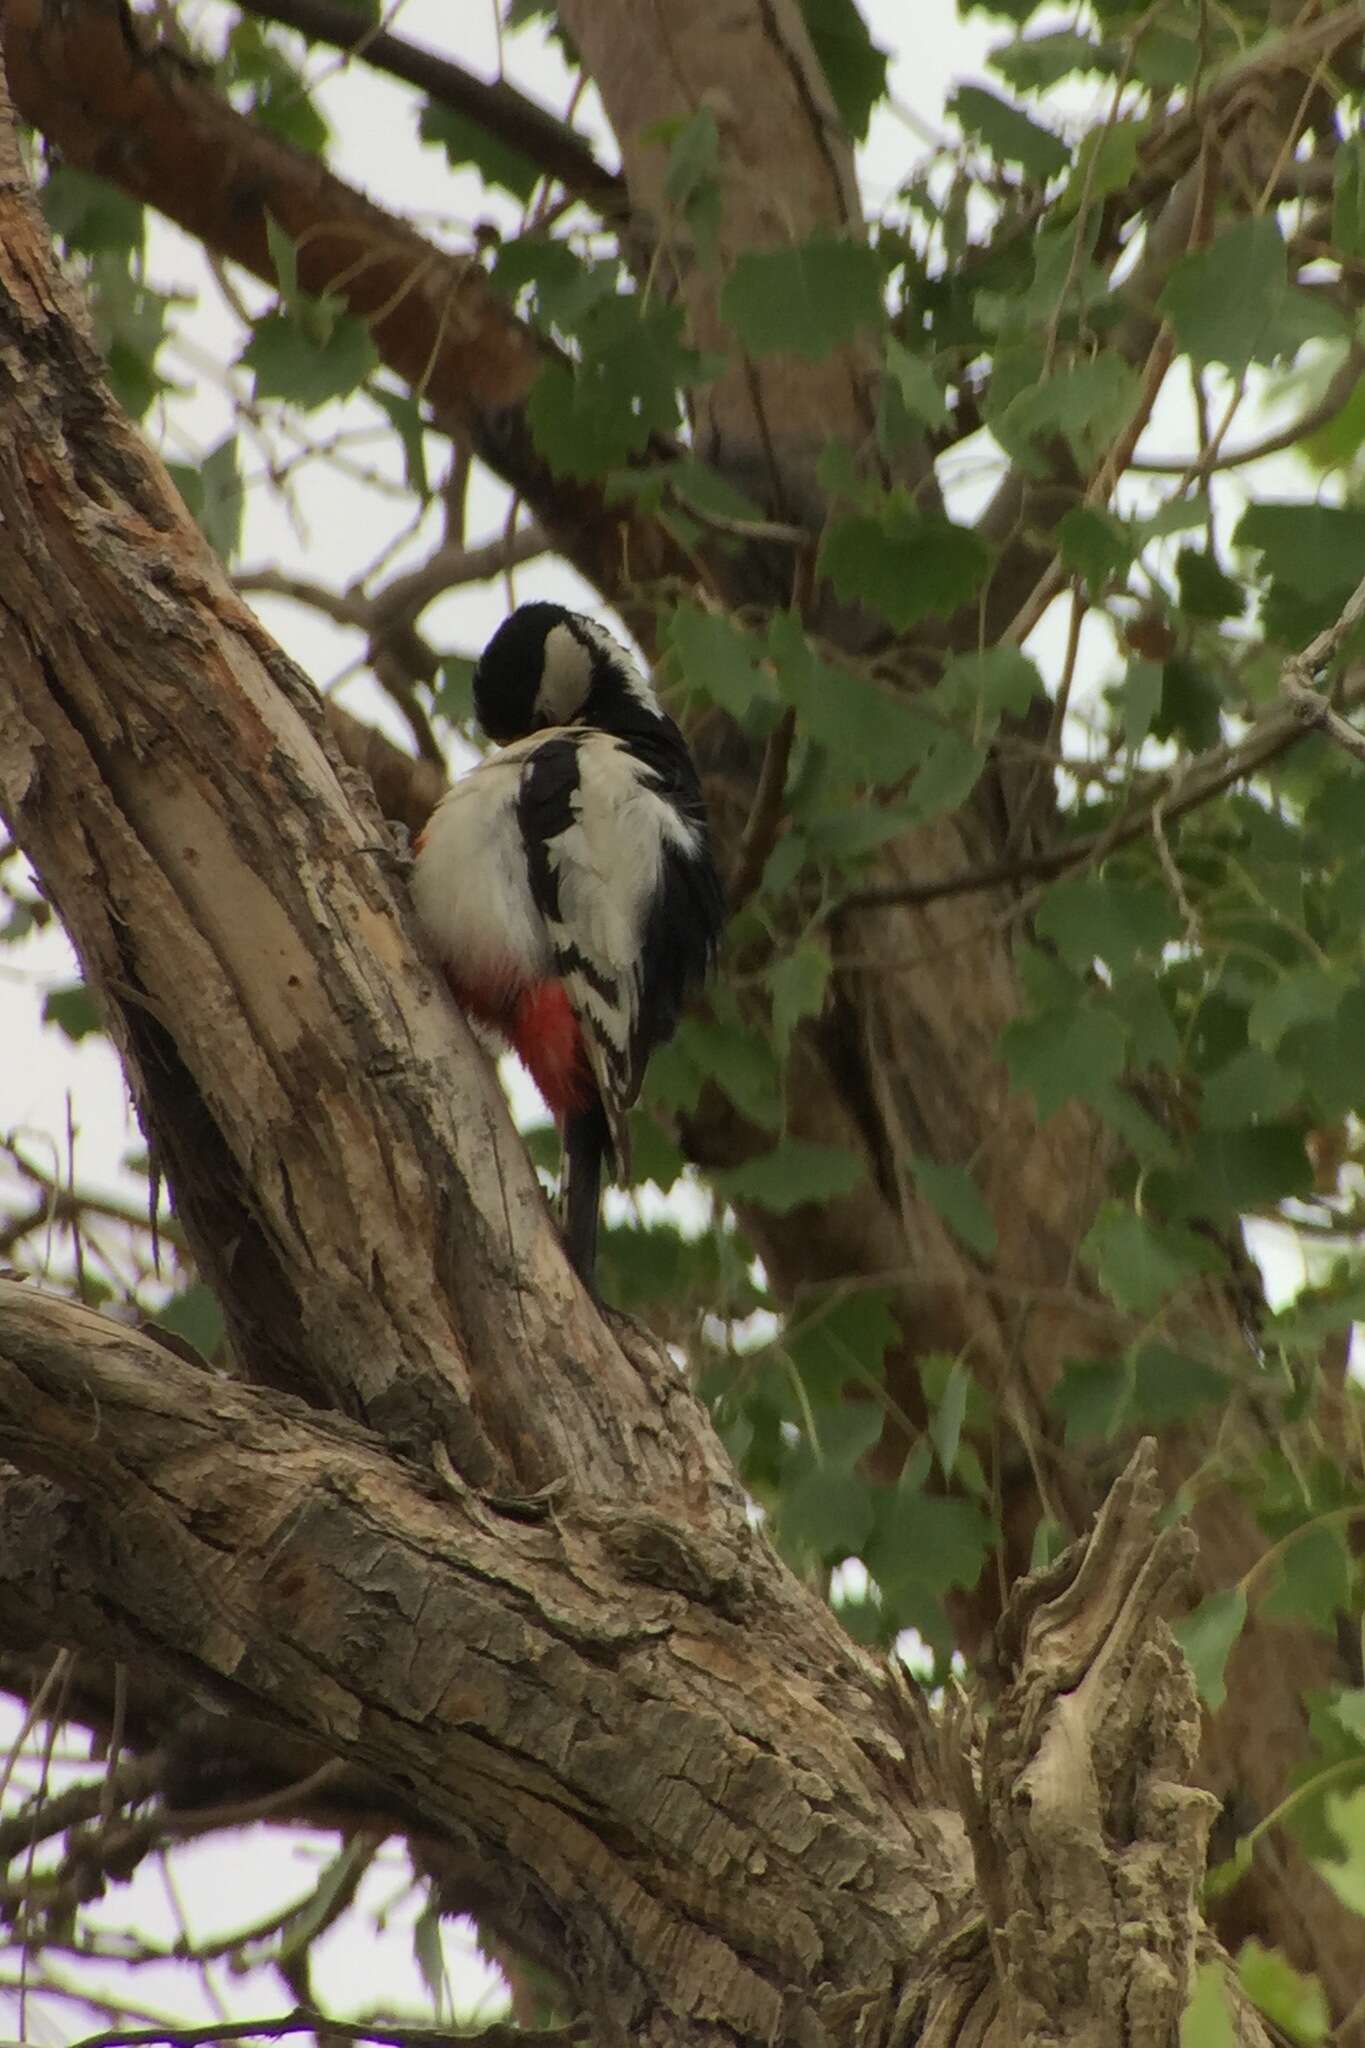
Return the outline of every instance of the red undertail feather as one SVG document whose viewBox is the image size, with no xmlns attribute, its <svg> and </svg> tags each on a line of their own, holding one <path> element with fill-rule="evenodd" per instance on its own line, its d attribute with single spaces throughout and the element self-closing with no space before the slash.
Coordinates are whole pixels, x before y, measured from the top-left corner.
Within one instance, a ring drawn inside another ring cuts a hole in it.
<svg viewBox="0 0 1365 2048">
<path fill-rule="evenodd" d="M 507 1035 L 556 1119 L 585 1107 L 591 1095 L 591 1081 L 581 1031 L 562 981 L 548 980 L 531 987 L 518 999 Z"/>
<path fill-rule="evenodd" d="M 514 969 L 505 978 L 490 974 L 474 981 L 447 968 L 447 979 L 457 1002 L 469 1018 L 498 1034 L 518 1054 L 556 1119 L 586 1107 L 592 1096 L 591 1074 L 583 1045 L 581 1031 L 562 981 L 552 978 L 529 986 L 519 985 Z"/>
</svg>

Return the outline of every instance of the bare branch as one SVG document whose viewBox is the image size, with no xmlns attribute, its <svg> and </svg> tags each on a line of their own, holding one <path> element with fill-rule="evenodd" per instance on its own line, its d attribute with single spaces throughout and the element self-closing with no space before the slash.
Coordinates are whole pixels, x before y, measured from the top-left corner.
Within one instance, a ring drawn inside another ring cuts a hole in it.
<svg viewBox="0 0 1365 2048">
<path fill-rule="evenodd" d="M 1242 467 L 1294 447 L 1338 417 L 1352 397 L 1365 370 L 1365 349 L 1353 345 L 1329 382 L 1318 402 L 1289 424 L 1244 447 L 1220 453 L 1206 462 L 1198 453 L 1182 458 L 1158 456 L 1132 458 L 1127 466 L 1133 471 L 1154 474 L 1205 474 Z"/>
<path fill-rule="evenodd" d="M 1139 803 L 1132 815 L 1114 820 L 1102 832 L 1084 835 L 1034 854 L 1005 860 L 945 878 L 852 891 L 831 908 L 830 916 L 842 911 L 910 905 L 1051 877 L 1094 860 L 1148 834 L 1158 811 L 1163 824 L 1197 809 L 1245 777 L 1260 770 L 1313 730 L 1323 729 L 1347 751 L 1365 761 L 1365 738 L 1344 720 L 1329 700 L 1310 689 L 1308 679 L 1331 660 L 1365 612 L 1365 585 L 1361 583 L 1335 622 L 1283 665 L 1280 695 L 1241 741 L 1213 748 L 1134 791 Z M 1364 667 L 1337 693 L 1336 706 L 1348 709 L 1365 701 Z"/>
<path fill-rule="evenodd" d="M 156 2048 L 156 2044 L 167 2044 L 167 2048 L 200 2048 L 200 2044 L 261 2039 L 279 2039 L 300 2033 L 326 2034 L 350 2042 L 375 2042 L 383 2048 L 527 2048 L 527 2041 L 546 2044 L 546 2048 L 566 2048 L 590 2038 L 586 2022 L 529 2032 L 513 2024 L 496 2024 L 474 2031 L 368 2022 L 345 2021 L 302 2007 L 286 2015 L 245 2021 L 216 2021 L 196 2027 L 180 2028 L 152 2027 L 113 2029 L 79 2038 L 72 2048 Z"/>
<path fill-rule="evenodd" d="M 409 624 L 436 598 L 448 590 L 489 580 L 538 558 L 551 546 L 548 534 L 534 521 L 480 544 L 449 543 L 440 547 L 419 567 L 394 577 L 370 598 L 371 631 L 382 635 L 396 624 Z"/>
</svg>

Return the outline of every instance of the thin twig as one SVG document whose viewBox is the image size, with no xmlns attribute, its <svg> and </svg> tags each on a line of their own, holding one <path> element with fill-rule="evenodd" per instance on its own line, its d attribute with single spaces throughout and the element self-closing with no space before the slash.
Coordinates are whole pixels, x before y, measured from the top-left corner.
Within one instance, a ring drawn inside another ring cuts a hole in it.
<svg viewBox="0 0 1365 2048">
<path fill-rule="evenodd" d="M 752 811 L 744 831 L 727 894 L 729 914 L 733 915 L 755 893 L 780 828 L 787 772 L 795 730 L 795 711 L 788 707 L 773 730 L 766 745 Z"/>
<path fill-rule="evenodd" d="M 1365 700 L 1365 669 L 1350 689 L 1341 692 L 1336 708 L 1309 683 L 1335 656 L 1352 630 L 1365 618 L 1365 583 L 1363 579 L 1336 620 L 1299 653 L 1290 656 L 1282 667 L 1280 696 L 1241 742 L 1212 749 L 1148 786 L 1150 797 L 1135 814 L 1119 817 L 1103 830 L 1045 850 L 943 878 L 852 891 L 830 907 L 830 915 L 850 910 L 911 906 L 1031 880 L 1048 879 L 1077 866 L 1097 860 L 1149 833 L 1158 806 L 1164 823 L 1186 815 L 1285 752 L 1310 731 L 1321 729 L 1355 757 L 1365 760 L 1365 739 L 1338 713 Z"/>
<path fill-rule="evenodd" d="M 512 2025 L 496 2024 L 473 2033 L 447 2028 L 393 2026 L 375 2022 L 352 2022 L 326 2017 L 315 2011 L 300 2008 L 282 2016 L 239 2022 L 219 2022 L 175 2030 L 153 2027 L 108 2030 L 79 2039 L 71 2048 L 154 2048 L 154 2044 L 168 2043 L 170 2048 L 196 2048 L 228 2040 L 273 2039 L 322 2029 L 348 2041 L 384 2043 L 384 2048 L 447 2048 L 527 2048 L 527 2042 L 540 2042 L 547 2048 L 567 2048 L 588 2038 L 584 2022 L 531 2032 Z"/>
</svg>

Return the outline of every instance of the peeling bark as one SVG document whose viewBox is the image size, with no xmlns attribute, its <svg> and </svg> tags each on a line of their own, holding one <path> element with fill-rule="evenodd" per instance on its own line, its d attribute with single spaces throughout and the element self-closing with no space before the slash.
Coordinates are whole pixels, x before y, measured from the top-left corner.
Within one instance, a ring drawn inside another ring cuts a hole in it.
<svg viewBox="0 0 1365 2048">
<path fill-rule="evenodd" d="M 940 1739 L 905 1681 L 848 1642 L 824 1605 L 794 1582 L 734 1499 L 694 1501 L 687 1521 L 622 1488 L 611 1500 L 574 1488 L 539 1518 L 457 1482 L 443 1487 L 369 1432 L 282 1396 L 211 1376 L 102 1316 L 13 1283 L 0 1283 L 0 1451 L 44 1478 L 0 1492 L 0 1598 L 55 1637 L 214 1692 L 363 1769 L 404 1814 L 478 1859 L 489 1915 L 572 1984 L 605 2041 L 801 2044 L 1072 2040 L 1170 2048 L 1192 1968 L 1206 1798 L 1183 1787 L 1196 1742 L 1190 1678 L 1157 1621 L 1187 1536 L 1161 1533 L 1149 1451 L 1117 1490 L 1095 1536 L 1017 1594 L 1010 1679 L 992 1713 L 977 1791 L 960 1726 L 950 1718 Z M 969 1815 L 986 1918 L 980 1915 L 959 1799 Z"/>
</svg>

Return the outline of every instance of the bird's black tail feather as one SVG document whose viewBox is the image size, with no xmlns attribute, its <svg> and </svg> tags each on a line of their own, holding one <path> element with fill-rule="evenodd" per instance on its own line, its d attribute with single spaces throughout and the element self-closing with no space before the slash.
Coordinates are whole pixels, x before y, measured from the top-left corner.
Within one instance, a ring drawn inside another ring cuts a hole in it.
<svg viewBox="0 0 1365 2048">
<path fill-rule="evenodd" d="M 608 1121 L 600 1100 L 595 1100 L 588 1108 L 569 1115 L 565 1122 L 563 1156 L 563 1190 L 564 1234 L 567 1253 L 583 1284 L 593 1292 L 603 1164 L 613 1157 Z"/>
</svg>

